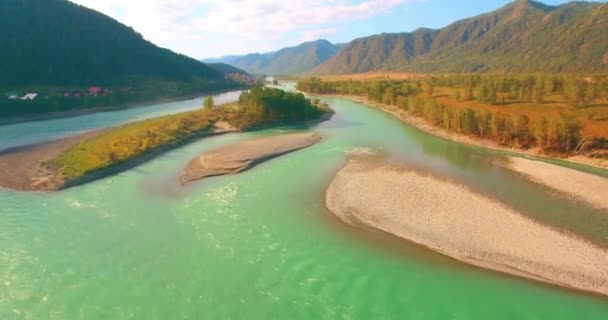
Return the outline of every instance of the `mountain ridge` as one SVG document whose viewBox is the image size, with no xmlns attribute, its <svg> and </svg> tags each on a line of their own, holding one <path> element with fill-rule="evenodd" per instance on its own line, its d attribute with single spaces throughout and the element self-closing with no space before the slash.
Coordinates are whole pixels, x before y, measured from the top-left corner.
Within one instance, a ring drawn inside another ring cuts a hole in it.
<svg viewBox="0 0 608 320">
<path fill-rule="evenodd" d="M 266 74 L 270 75 L 285 74 L 293 75 L 307 72 L 321 63 L 327 60 L 338 52 L 340 45 L 336 45 L 324 39 L 314 40 L 316 41 L 305 42 L 296 46 L 283 48 L 277 51 L 262 53 L 252 53 L 240 56 L 236 55 L 225 56 L 218 58 L 203 59 L 202 61 L 207 63 L 218 62 L 229 64 L 253 74 Z"/>
<path fill-rule="evenodd" d="M 206 65 L 194 59 L 157 46 L 144 38 L 138 32 L 116 20 L 99 12 L 65 0 L 3 0 L 0 4 L 0 27 L 4 32 L 0 36 L 0 71 L 0 87 L 39 85 L 65 86 L 87 84 L 105 84 L 126 81 L 135 77 L 147 78 L 151 77 L 171 81 L 190 81 L 194 78 L 216 81 L 223 78 L 220 74 Z"/>
<path fill-rule="evenodd" d="M 608 32 L 608 19 L 602 18 L 608 15 L 608 4 L 595 2 L 572 2 L 558 6 L 550 6 L 540 2 L 527 0 L 516 0 L 495 11 L 460 20 L 440 29 L 419 28 L 411 32 L 374 35 L 353 40 L 334 56 L 312 70 L 312 74 L 344 74 L 383 70 L 413 72 L 481 72 L 485 71 L 542 72 L 608 72 L 608 49 Z"/>
</svg>

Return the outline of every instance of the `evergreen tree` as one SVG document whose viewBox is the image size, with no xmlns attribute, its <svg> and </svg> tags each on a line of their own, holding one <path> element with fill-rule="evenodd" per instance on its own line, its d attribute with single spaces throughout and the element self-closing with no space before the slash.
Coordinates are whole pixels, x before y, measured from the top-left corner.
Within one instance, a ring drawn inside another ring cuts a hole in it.
<svg viewBox="0 0 608 320">
<path fill-rule="evenodd" d="M 212 96 L 208 96 L 204 99 L 203 104 L 204 108 L 207 109 L 212 109 L 210 108 L 214 107 L 214 101 Z"/>
</svg>

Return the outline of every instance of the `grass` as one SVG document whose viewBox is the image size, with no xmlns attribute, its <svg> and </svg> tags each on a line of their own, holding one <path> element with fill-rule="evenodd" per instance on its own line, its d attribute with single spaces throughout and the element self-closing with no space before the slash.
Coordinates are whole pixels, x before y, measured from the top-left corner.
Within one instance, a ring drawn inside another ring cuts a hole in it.
<svg viewBox="0 0 608 320">
<path fill-rule="evenodd" d="M 219 122 L 226 122 L 236 130 L 246 130 L 262 125 L 277 125 L 281 119 L 291 122 L 309 120 L 310 114 L 305 112 L 290 118 L 280 117 L 281 114 L 289 115 L 294 111 L 311 111 L 306 108 L 318 108 L 322 112 L 314 113 L 315 119 L 330 110 L 320 105 L 312 104 L 302 96 L 301 101 L 297 99 L 281 101 L 274 104 L 277 109 L 266 109 L 256 106 L 244 106 L 234 103 L 151 119 L 140 121 L 109 129 L 98 135 L 74 145 L 63 152 L 56 158 L 46 162 L 45 166 L 52 171 L 59 173 L 65 180 L 71 180 L 83 177 L 88 174 L 108 168 L 145 154 L 160 147 L 175 145 L 193 138 L 201 134 L 210 133 L 215 124 Z M 272 118 L 272 114 L 279 115 L 277 119 Z M 293 98 L 290 94 L 285 96 Z"/>
<path fill-rule="evenodd" d="M 590 107 L 575 108 L 564 99 L 562 94 L 555 94 L 545 95 L 542 103 L 534 102 L 523 102 L 515 101 L 502 104 L 493 105 L 474 100 L 456 99 L 456 92 L 460 90 L 461 96 L 464 96 L 464 89 L 457 89 L 445 87 L 437 87 L 434 91 L 433 97 L 439 102 L 456 109 L 470 108 L 474 110 L 485 110 L 499 112 L 508 115 L 523 115 L 533 120 L 543 117 L 548 119 L 560 117 L 561 112 L 573 115 L 582 126 L 581 133 L 582 137 L 591 137 L 608 138 L 608 103 L 603 103 L 597 99 Z"/>
<path fill-rule="evenodd" d="M 202 133 L 209 130 L 218 118 L 217 111 L 210 111 L 201 109 L 189 112 L 161 117 L 127 124 L 119 127 L 113 128 L 93 138 L 81 142 L 71 147 L 62 153 L 56 158 L 46 163 L 47 167 L 59 171 L 64 178 L 69 179 L 77 178 L 89 173 L 100 170 L 142 154 L 155 148 L 167 144 L 180 142 L 198 133 Z"/>
</svg>

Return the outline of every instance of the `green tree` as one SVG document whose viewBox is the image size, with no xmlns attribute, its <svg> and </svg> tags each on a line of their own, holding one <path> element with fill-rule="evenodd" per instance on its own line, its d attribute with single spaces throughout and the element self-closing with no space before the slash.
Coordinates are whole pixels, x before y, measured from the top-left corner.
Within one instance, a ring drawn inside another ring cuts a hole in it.
<svg viewBox="0 0 608 320">
<path fill-rule="evenodd" d="M 585 107 L 590 105 L 594 98 L 594 91 L 592 87 L 589 82 L 583 79 L 579 79 L 569 78 L 564 87 L 564 95 L 569 102 L 575 107 Z"/>
<path fill-rule="evenodd" d="M 604 77 L 598 84 L 598 94 L 602 99 L 605 104 L 608 104 L 608 78 Z"/>
<path fill-rule="evenodd" d="M 481 84 L 481 85 L 478 89 L 477 96 L 478 100 L 485 103 L 496 104 L 497 100 L 497 94 L 495 89 L 492 84 L 485 82 Z"/>
<path fill-rule="evenodd" d="M 435 91 L 435 87 L 433 83 L 428 83 L 426 89 L 427 90 L 425 90 L 429 97 L 431 97 L 433 96 Z"/>
<path fill-rule="evenodd" d="M 532 130 L 532 134 L 535 141 L 540 150 L 543 152 L 548 145 L 548 129 L 549 123 L 545 117 L 542 117 L 533 123 Z"/>
<path fill-rule="evenodd" d="M 461 115 L 462 121 L 461 121 L 463 133 L 468 134 L 477 134 L 478 132 L 478 124 L 476 120 L 475 111 L 469 108 L 468 108 L 461 112 Z"/>
<path fill-rule="evenodd" d="M 212 97 L 213 96 L 208 96 L 204 99 L 203 103 L 203 107 L 206 109 L 209 109 L 214 107 L 214 101 Z"/>
<path fill-rule="evenodd" d="M 529 133 L 529 118 L 523 115 L 513 115 L 511 121 L 512 125 L 511 132 L 511 136 L 516 140 L 518 145 L 524 147 L 529 144 L 530 131 Z"/>
<path fill-rule="evenodd" d="M 558 123 L 559 129 L 557 130 L 561 133 L 559 139 L 559 147 L 562 151 L 569 152 L 573 150 L 576 146 L 580 140 L 580 133 L 581 127 L 579 122 L 571 115 L 565 114 L 561 114 L 560 118 L 560 122 Z"/>
<path fill-rule="evenodd" d="M 535 102 L 539 103 L 543 103 L 544 101 L 544 87 L 536 86 L 534 89 L 534 94 L 533 92 Z"/>
<path fill-rule="evenodd" d="M 483 110 L 477 114 L 478 122 L 478 126 L 479 136 L 481 137 L 485 137 L 489 135 L 490 131 L 490 121 L 491 123 L 492 116 L 491 112 L 487 111 L 488 110 Z"/>
</svg>

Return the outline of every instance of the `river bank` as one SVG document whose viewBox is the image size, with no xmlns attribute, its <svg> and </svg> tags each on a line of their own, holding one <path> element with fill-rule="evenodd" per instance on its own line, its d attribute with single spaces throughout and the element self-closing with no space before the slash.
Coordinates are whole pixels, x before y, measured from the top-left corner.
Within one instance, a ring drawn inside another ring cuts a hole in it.
<svg viewBox="0 0 608 320">
<path fill-rule="evenodd" d="M 231 132 L 254 130 L 268 126 L 308 123 L 326 121 L 333 115 L 333 111 L 326 106 L 306 99 L 303 95 L 290 93 L 278 89 L 252 88 L 253 95 L 247 92 L 241 93 L 238 104 L 226 104 L 202 109 L 134 122 L 96 132 L 78 135 L 58 140 L 54 142 L 13 149 L 0 154 L 0 172 L 10 172 L 4 176 L 0 176 L 0 187 L 26 191 L 55 191 L 89 182 L 130 169 L 167 151 L 184 145 L 200 138 Z"/>
<path fill-rule="evenodd" d="M 403 167 L 387 165 L 359 158 L 353 158 L 338 172 L 326 191 L 325 204 L 328 209 L 345 223 L 353 226 L 362 225 L 377 229 L 423 246 L 442 254 L 475 266 L 565 287 L 604 295 L 608 295 L 608 251 L 579 238 L 562 233 L 533 221 L 504 205 L 472 191 L 461 185 Z"/>
<path fill-rule="evenodd" d="M 491 140 L 477 138 L 471 136 L 448 131 L 442 128 L 432 125 L 428 121 L 399 109 L 398 107 L 379 103 L 360 96 L 330 94 L 332 95 L 319 95 L 322 96 L 345 99 L 370 106 L 390 114 L 402 121 L 424 132 L 452 141 L 469 144 L 489 149 L 501 151 L 505 151 L 533 157 L 549 159 L 554 159 L 602 169 L 608 169 L 608 159 L 601 159 L 588 157 L 584 155 L 578 155 L 566 157 L 555 157 L 541 154 L 537 148 L 529 149 L 523 149 L 503 146 Z"/>
<path fill-rule="evenodd" d="M 509 157 L 506 167 L 521 174 L 538 183 L 549 187 L 571 198 L 586 202 L 591 205 L 600 209 L 608 210 L 608 178 L 598 176 L 572 169 L 554 165 L 539 161 L 535 161 L 523 158 L 515 157 Z"/>
<path fill-rule="evenodd" d="M 0 118 L 0 125 L 8 125 L 26 122 L 42 121 L 56 119 L 76 117 L 98 113 L 138 108 L 143 108 L 149 105 L 154 105 L 164 103 L 203 98 L 204 96 L 220 94 L 241 90 L 246 88 L 245 86 L 241 88 L 234 88 L 222 90 L 199 92 L 190 94 L 171 97 L 161 97 L 152 99 L 135 101 L 117 105 L 95 107 L 83 109 L 78 109 L 67 111 L 55 112 L 37 115 L 20 116 L 10 117 L 4 117 Z"/>
<path fill-rule="evenodd" d="M 40 188 L 41 163 L 51 160 L 72 146 L 80 142 L 97 136 L 106 130 L 97 130 L 60 139 L 51 142 L 28 146 L 19 147 L 5 150 L 0 153 L 0 187 L 22 191 L 33 191 Z"/>
<path fill-rule="evenodd" d="M 174 148 L 197 139 L 237 131 L 232 128 L 223 126 L 219 124 L 210 129 L 174 143 L 161 145 L 138 154 L 126 160 L 74 178 L 64 177 L 60 169 L 50 167 L 46 164 L 56 159 L 62 154 L 77 145 L 95 138 L 114 129 L 110 128 L 80 134 L 46 143 L 10 149 L 0 153 L 0 188 L 4 188 L 22 191 L 40 191 L 44 192 L 55 191 L 89 182 L 109 176 L 136 166 Z"/>
</svg>

